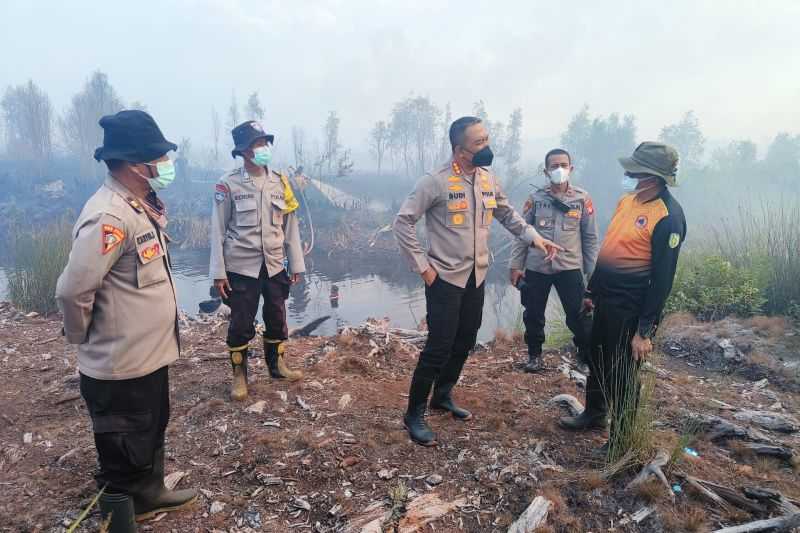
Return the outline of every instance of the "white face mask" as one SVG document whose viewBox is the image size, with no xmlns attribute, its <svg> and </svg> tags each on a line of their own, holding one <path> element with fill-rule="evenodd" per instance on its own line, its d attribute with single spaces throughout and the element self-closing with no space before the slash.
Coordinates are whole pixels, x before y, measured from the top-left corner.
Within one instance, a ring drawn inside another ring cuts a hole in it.
<svg viewBox="0 0 800 533">
<path fill-rule="evenodd" d="M 548 171 L 548 176 L 551 182 L 552 183 L 557 185 L 562 184 L 568 181 L 570 173 L 568 169 L 561 167 L 556 168 L 556 169 Z"/>
<path fill-rule="evenodd" d="M 638 186 L 639 180 L 625 175 L 622 179 L 621 183 L 623 191 L 626 193 L 631 193 L 635 191 Z"/>
</svg>

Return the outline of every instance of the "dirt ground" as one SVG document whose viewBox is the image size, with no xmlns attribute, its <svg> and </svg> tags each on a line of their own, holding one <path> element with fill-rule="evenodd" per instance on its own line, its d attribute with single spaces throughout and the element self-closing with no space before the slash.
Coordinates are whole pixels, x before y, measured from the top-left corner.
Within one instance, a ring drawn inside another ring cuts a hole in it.
<svg viewBox="0 0 800 533">
<path fill-rule="evenodd" d="M 543 531 L 705 531 L 758 518 L 743 511 L 726 509 L 705 501 L 680 481 L 679 472 L 736 489 L 746 486 L 772 488 L 795 500 L 800 499 L 797 463 L 749 455 L 733 442 L 713 442 L 702 434 L 690 445 L 699 456 L 678 453 L 678 462 L 664 470 L 675 493 L 653 482 L 631 492 L 624 489 L 639 468 L 606 479 L 600 474 L 604 464 L 591 453 L 604 442 L 604 432 L 567 433 L 555 424 L 566 411 L 547 402 L 562 392 L 584 399 L 581 387 L 558 367 L 569 360 L 564 352 L 547 352 L 545 373 L 531 376 L 520 371 L 525 352 L 519 340 L 502 336 L 470 357 L 455 397 L 476 416 L 465 423 L 437 413 L 428 417 L 441 442 L 435 449 L 411 444 L 400 420 L 417 351 L 357 334 L 291 339 L 287 353 L 291 366 L 304 368 L 306 380 L 293 384 L 270 380 L 259 348 L 251 359 L 250 398 L 241 404 L 228 401 L 229 366 L 224 349 L 224 322 L 189 323 L 182 330 L 184 353 L 170 369 L 172 413 L 167 439 L 167 473 L 185 472 L 178 486 L 199 488 L 202 494 L 191 510 L 161 515 L 140 525 L 140 530 L 158 532 L 369 531 L 505 532 L 537 495 L 553 502 Z M 0 389 L 0 532 L 64 531 L 97 492 L 92 477 L 96 464 L 89 419 L 79 395 L 74 347 L 63 344 L 58 318 L 24 317 L 6 304 L 0 306 L 0 370 L 5 381 Z M 760 375 L 703 367 L 696 357 L 669 356 L 656 359 L 654 443 L 669 452 L 683 450 L 678 441 L 686 411 L 728 417 L 731 409 L 762 409 L 787 414 L 797 413 L 800 402 L 798 391 L 771 379 L 769 364 Z M 798 434 L 773 433 L 758 428 L 784 446 L 798 450 Z M 77 530 L 94 531 L 99 525 L 96 511 Z M 637 523 L 630 515 L 648 507 L 654 511 Z M 377 515 L 378 530 L 361 529 Z"/>
</svg>

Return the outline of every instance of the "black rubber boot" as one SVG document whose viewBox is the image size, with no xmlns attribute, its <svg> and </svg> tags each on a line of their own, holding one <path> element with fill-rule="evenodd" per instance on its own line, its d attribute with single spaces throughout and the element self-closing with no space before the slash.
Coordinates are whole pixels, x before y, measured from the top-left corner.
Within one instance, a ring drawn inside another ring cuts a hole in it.
<svg viewBox="0 0 800 533">
<path fill-rule="evenodd" d="M 129 495 L 121 493 L 103 493 L 99 499 L 99 506 L 103 523 L 108 524 L 108 528 L 103 530 L 109 533 L 137 533 L 137 527 L 134 518 L 134 504 L 132 499 Z"/>
<path fill-rule="evenodd" d="M 283 356 L 283 352 L 285 343 L 280 340 L 273 340 L 265 338 L 263 339 L 265 359 L 272 379 L 287 379 L 290 381 L 296 381 L 303 378 L 303 374 L 301 371 L 289 369 Z"/>
<path fill-rule="evenodd" d="M 571 430 L 582 431 L 596 429 L 604 429 L 607 424 L 607 417 L 605 413 L 588 413 L 585 411 L 579 415 L 574 417 L 561 417 L 558 422 L 560 427 Z"/>
<path fill-rule="evenodd" d="M 158 447 L 155 452 L 152 474 L 131 492 L 137 521 L 146 520 L 160 513 L 179 510 L 187 507 L 194 503 L 197 493 L 195 489 L 169 490 L 164 486 L 164 447 Z"/>
<path fill-rule="evenodd" d="M 527 373 L 537 373 L 543 371 L 544 367 L 541 361 L 541 354 L 529 354 L 528 361 L 523 370 Z"/>
<path fill-rule="evenodd" d="M 576 364 L 578 371 L 586 375 L 590 374 L 589 357 L 589 348 L 584 348 L 578 347 L 576 350 Z"/>
<path fill-rule="evenodd" d="M 435 446 L 437 443 L 435 434 L 427 424 L 424 417 L 428 401 L 428 397 L 433 383 L 432 379 L 418 376 L 416 371 L 412 377 L 409 393 L 408 408 L 404 418 L 404 425 L 413 441 L 424 446 Z"/>
<path fill-rule="evenodd" d="M 437 381 L 430 404 L 431 409 L 444 410 L 450 412 L 454 418 L 465 421 L 470 420 L 473 416 L 471 412 L 465 409 L 458 407 L 453 401 L 451 393 L 456 383 L 441 383 L 441 381 Z"/>
<path fill-rule="evenodd" d="M 431 409 L 444 410 L 450 412 L 454 418 L 461 420 L 468 420 L 473 417 L 472 413 L 465 409 L 458 407 L 454 402 L 452 398 L 452 391 L 459 379 L 469 353 L 453 354 L 443 368 L 435 382 L 433 393 L 430 404 Z"/>
</svg>

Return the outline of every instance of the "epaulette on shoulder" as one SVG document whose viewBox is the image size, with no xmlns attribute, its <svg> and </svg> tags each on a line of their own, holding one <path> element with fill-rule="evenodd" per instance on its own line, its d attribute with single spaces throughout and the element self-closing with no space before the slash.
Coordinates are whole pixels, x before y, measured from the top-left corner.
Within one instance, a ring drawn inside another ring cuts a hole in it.
<svg viewBox="0 0 800 533">
<path fill-rule="evenodd" d="M 138 213 L 140 213 L 140 214 L 144 212 L 144 208 L 141 203 L 140 201 L 135 198 L 130 197 L 126 197 L 125 199 L 126 203 Z"/>
</svg>

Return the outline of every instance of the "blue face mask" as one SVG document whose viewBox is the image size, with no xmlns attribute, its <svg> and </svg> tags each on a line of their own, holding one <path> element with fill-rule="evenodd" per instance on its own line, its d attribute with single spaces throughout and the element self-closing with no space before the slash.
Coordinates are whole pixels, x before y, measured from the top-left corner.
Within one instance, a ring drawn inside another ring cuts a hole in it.
<svg viewBox="0 0 800 533">
<path fill-rule="evenodd" d="M 264 146 L 258 147 L 253 150 L 254 154 L 253 158 L 251 160 L 255 165 L 260 166 L 267 166 L 271 161 L 272 154 L 270 146 Z"/>
<path fill-rule="evenodd" d="M 626 193 L 631 193 L 635 191 L 639 183 L 639 180 L 626 175 L 622 179 L 621 183 L 623 191 Z"/>
</svg>

